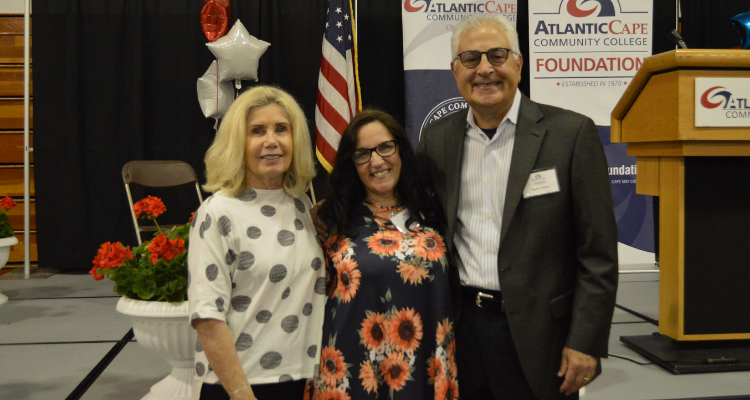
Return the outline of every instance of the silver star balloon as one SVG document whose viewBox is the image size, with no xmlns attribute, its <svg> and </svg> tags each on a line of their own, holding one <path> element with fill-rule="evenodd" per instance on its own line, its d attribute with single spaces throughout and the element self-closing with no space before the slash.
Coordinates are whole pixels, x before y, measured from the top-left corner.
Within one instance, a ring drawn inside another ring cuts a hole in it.
<svg viewBox="0 0 750 400">
<path fill-rule="evenodd" d="M 238 20 L 227 34 L 213 42 L 205 44 L 218 60 L 219 79 L 223 81 L 228 80 L 235 80 L 235 86 L 239 88 L 239 83 L 241 79 L 258 81 L 257 70 L 260 58 L 270 45 L 270 43 L 260 40 L 249 34 L 243 24 Z"/>
<path fill-rule="evenodd" d="M 199 103 L 206 118 L 211 118 L 220 119 L 227 110 L 233 101 L 234 97 L 234 92 L 232 85 L 229 81 L 220 81 L 217 75 L 218 64 L 215 59 L 202 77 L 197 80 L 197 88 Z"/>
</svg>

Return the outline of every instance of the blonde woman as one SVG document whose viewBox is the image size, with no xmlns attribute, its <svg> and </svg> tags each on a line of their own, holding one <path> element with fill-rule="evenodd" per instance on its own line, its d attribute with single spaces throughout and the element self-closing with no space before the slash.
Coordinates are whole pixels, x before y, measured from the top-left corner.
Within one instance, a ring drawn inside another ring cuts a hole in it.
<svg viewBox="0 0 750 400">
<path fill-rule="evenodd" d="M 304 193 L 314 175 L 311 144 L 305 117 L 296 101 L 287 93 L 275 87 L 260 86 L 247 91 L 237 98 L 229 109 L 205 158 L 207 179 L 204 189 L 214 193 L 197 211 L 190 237 L 188 258 L 190 283 L 188 292 L 192 325 L 198 331 L 195 365 L 197 379 L 202 381 L 201 399 L 230 399 L 234 400 L 302 398 L 305 380 L 313 376 L 320 354 L 321 330 L 325 299 L 325 273 L 322 250 L 316 238 L 310 214 L 311 203 Z"/>
</svg>

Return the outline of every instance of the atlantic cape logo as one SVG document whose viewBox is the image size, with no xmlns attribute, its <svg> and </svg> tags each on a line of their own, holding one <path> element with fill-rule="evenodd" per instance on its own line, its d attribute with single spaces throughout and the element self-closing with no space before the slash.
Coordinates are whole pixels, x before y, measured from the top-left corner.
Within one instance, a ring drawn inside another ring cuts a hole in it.
<svg viewBox="0 0 750 400">
<path fill-rule="evenodd" d="M 577 5 L 577 0 L 567 0 L 566 10 L 571 16 L 579 18 L 587 17 L 598 11 L 597 17 L 611 17 L 615 16 L 615 8 L 612 0 L 584 0 L 580 2 L 582 7 L 586 2 L 595 7 L 593 8 L 584 7 L 584 10 Z M 599 3 L 597 5 L 593 3 Z"/>
<path fill-rule="evenodd" d="M 714 86 L 703 93 L 700 99 L 700 104 L 705 108 L 709 109 L 713 109 L 718 107 L 723 104 L 726 109 L 732 99 L 732 94 L 727 90 L 723 87 L 719 86 Z M 721 97 L 718 102 L 714 103 L 709 100 L 709 94 L 718 89 L 725 89 L 715 93 L 711 96 L 711 100 L 717 97 Z M 743 101 L 741 102 L 746 103 L 746 99 L 737 99 Z M 735 106 L 730 108 L 736 108 Z M 745 108 L 747 105 L 745 104 Z"/>
<path fill-rule="evenodd" d="M 404 0 L 403 5 L 405 11 L 412 13 L 420 12 L 429 13 L 468 13 L 470 14 L 483 13 L 516 14 L 516 4 L 511 3 L 507 3 L 502 0 L 490 0 L 482 2 L 468 1 L 460 3 L 440 2 L 429 0 Z"/>
<path fill-rule="evenodd" d="M 423 9 L 429 9 L 429 7 L 431 0 L 405 0 L 404 3 L 404 9 L 408 12 L 417 12 L 422 10 Z M 412 3 L 420 4 L 416 6 Z"/>
<path fill-rule="evenodd" d="M 750 96 L 750 79 L 746 78 L 695 78 L 695 127 L 714 127 L 723 126 L 746 127 L 750 126 L 750 105 L 747 100 Z"/>
<path fill-rule="evenodd" d="M 538 52 L 546 54 L 532 58 L 536 72 L 557 74 L 562 73 L 594 72 L 599 77 L 608 77 L 599 73 L 606 72 L 633 73 L 639 69 L 644 59 L 637 55 L 645 50 L 650 51 L 651 18 L 649 13 L 640 9 L 632 9 L 633 5 L 619 0 L 561 0 L 545 11 L 534 12 L 531 22 L 533 29 L 531 40 L 532 53 Z M 624 83 L 619 80 L 610 82 L 600 81 L 586 81 L 586 86 L 618 86 Z M 558 56 L 547 56 L 547 54 L 561 54 Z M 568 54 L 580 54 L 572 58 Z M 584 82 L 576 79 L 575 84 Z M 623 4 L 631 7 L 623 9 Z"/>
</svg>

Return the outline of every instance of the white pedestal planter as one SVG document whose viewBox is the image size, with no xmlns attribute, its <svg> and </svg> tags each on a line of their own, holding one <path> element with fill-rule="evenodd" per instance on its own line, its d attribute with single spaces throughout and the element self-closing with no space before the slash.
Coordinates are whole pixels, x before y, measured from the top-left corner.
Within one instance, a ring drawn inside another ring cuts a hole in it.
<svg viewBox="0 0 750 400">
<path fill-rule="evenodd" d="M 142 301 L 122 297 L 117 304 L 117 310 L 122 313 L 131 317 L 135 336 L 139 344 L 150 353 L 165 358 L 173 367 L 171 374 L 153 386 L 150 391 L 142 400 L 192 400 L 192 389 L 194 374 L 194 353 L 197 340 L 197 333 L 190 325 L 188 315 L 188 302 L 176 303 Z"/>
<path fill-rule="evenodd" d="M 9 237 L 0 239 L 0 269 L 4 267 L 8 260 L 11 246 L 18 244 L 18 239 L 14 236 Z M 0 304 L 4 304 L 8 301 L 8 297 L 0 293 Z"/>
</svg>

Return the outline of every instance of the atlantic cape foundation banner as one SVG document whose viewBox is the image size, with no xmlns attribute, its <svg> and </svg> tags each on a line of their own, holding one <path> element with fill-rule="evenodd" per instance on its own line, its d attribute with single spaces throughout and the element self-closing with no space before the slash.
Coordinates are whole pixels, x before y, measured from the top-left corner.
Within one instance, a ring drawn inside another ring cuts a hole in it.
<svg viewBox="0 0 750 400">
<path fill-rule="evenodd" d="M 405 129 L 415 149 L 422 129 L 431 123 L 449 114 L 468 107 L 456 88 L 455 80 L 450 70 L 451 55 L 450 40 L 455 25 L 461 20 L 476 14 L 486 14 L 503 15 L 515 25 L 517 4 L 516 0 L 465 1 L 445 0 L 403 0 L 402 16 L 404 38 L 403 42 L 404 54 L 406 113 Z"/>
<path fill-rule="evenodd" d="M 654 246 L 652 197 L 635 194 L 636 157 L 627 156 L 627 144 L 610 144 L 610 118 L 612 110 L 646 57 L 651 56 L 652 25 L 652 0 L 535 0 L 529 2 L 529 53 L 526 58 L 530 68 L 530 84 L 531 98 L 536 101 L 572 110 L 591 117 L 596 124 L 608 159 L 615 214 L 618 224 L 620 264 L 650 263 L 654 261 Z"/>
</svg>

